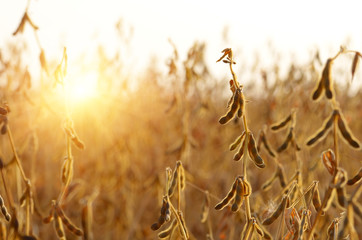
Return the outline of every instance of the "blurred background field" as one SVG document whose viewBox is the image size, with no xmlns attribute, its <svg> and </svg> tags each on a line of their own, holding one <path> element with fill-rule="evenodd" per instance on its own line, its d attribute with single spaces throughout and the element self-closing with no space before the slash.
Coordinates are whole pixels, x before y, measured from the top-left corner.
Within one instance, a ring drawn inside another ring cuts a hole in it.
<svg viewBox="0 0 362 240">
<path fill-rule="evenodd" d="M 30 1 L 29 14 L 39 28 L 34 35 L 30 26 L 26 24 L 24 33 L 11 36 L 24 13 L 24 7 L 2 4 L 15 12 L 3 27 L 10 30 L 0 46 L 0 106 L 9 106 L 8 125 L 12 132 L 16 149 L 26 174 L 31 181 L 36 207 L 40 212 L 32 215 L 31 226 L 33 234 L 41 239 L 52 239 L 56 237 L 52 224 L 45 224 L 41 221 L 48 213 L 53 199 L 57 199 L 62 186 L 61 169 L 67 150 L 64 125 L 69 113 L 78 136 L 85 144 L 84 151 L 73 146 L 74 164 L 74 176 L 62 207 L 67 215 L 77 226 L 81 226 L 82 212 L 87 198 L 94 195 L 92 232 L 94 239 L 157 239 L 157 234 L 150 227 L 158 218 L 165 182 L 165 167 L 174 168 L 177 160 L 182 160 L 186 173 L 187 182 L 183 204 L 186 223 L 193 239 L 206 239 L 207 225 L 200 222 L 204 194 L 200 189 L 211 193 L 210 219 L 215 239 L 238 239 L 244 224 L 242 214 L 232 214 L 228 209 L 218 213 L 212 208 L 224 196 L 235 177 L 240 174 L 241 164 L 232 160 L 233 153 L 228 150 L 230 143 L 242 132 L 242 124 L 235 119 L 225 127 L 217 122 L 225 112 L 229 94 L 229 74 L 227 65 L 216 62 L 223 47 L 235 47 L 235 69 L 247 100 L 248 123 L 255 136 L 264 125 L 269 126 L 287 116 L 293 108 L 297 109 L 296 139 L 302 149 L 298 154 L 303 163 L 302 176 L 307 187 L 314 180 L 320 181 L 319 187 L 322 197 L 331 177 L 324 168 L 320 158 L 322 152 L 333 147 L 333 138 L 329 137 L 312 147 L 307 147 L 305 143 L 322 125 L 333 109 L 325 98 L 317 102 L 311 101 L 311 95 L 321 75 L 326 59 L 338 53 L 340 44 L 346 44 L 348 49 L 362 51 L 361 35 L 345 35 L 334 42 L 319 42 L 314 46 L 303 47 L 292 53 L 298 46 L 291 44 L 284 49 L 272 36 L 263 37 L 263 41 L 252 47 L 255 51 L 245 50 L 257 36 L 249 36 L 238 32 L 237 22 L 227 22 L 217 28 L 217 36 L 207 35 L 197 41 L 195 30 L 181 32 L 187 36 L 172 37 L 173 31 L 152 26 L 167 35 L 161 44 L 154 44 L 156 32 L 148 32 L 140 37 L 139 24 L 146 24 L 145 9 L 148 3 L 133 14 L 142 20 L 133 27 L 119 17 L 107 28 L 110 36 L 89 26 L 95 37 L 76 44 L 71 32 L 55 43 L 47 32 L 56 31 L 57 26 L 46 26 L 44 15 L 49 3 Z M 352 55 L 342 55 L 333 66 L 336 96 L 350 129 L 358 140 L 362 140 L 362 92 L 361 88 L 362 72 L 359 66 L 352 82 L 351 73 Z M 261 187 L 272 175 L 277 165 L 263 148 L 260 153 L 266 164 L 266 169 L 248 168 L 249 180 L 253 188 L 252 211 L 262 218 L 277 203 L 272 201 L 282 189 L 276 182 L 269 191 L 262 191 Z M 19 231 L 24 232 L 24 208 L 18 203 L 24 188 L 20 183 L 8 135 L 0 135 L 0 155 L 6 165 L 4 173 L 18 213 Z M 361 166 L 362 149 L 353 150 L 340 139 L 340 166 L 347 171 L 349 177 L 353 177 Z M 55 79 L 53 73 L 61 60 L 64 45 L 69 55 L 68 70 L 64 89 Z M 295 152 L 289 149 L 278 156 L 289 180 L 296 171 Z M 210 10 L 201 21 L 212 22 L 224 16 L 231 21 L 234 1 L 222 8 Z M 273 132 L 269 130 L 265 133 L 274 150 L 282 144 L 287 131 Z M 330 222 L 344 211 L 334 204 L 323 222 Z M 38 58 L 42 48 L 47 59 L 48 75 Z M 84 4 L 75 3 L 81 6 L 75 15 L 85 19 L 88 13 Z M 277 230 L 276 224 L 266 228 L 274 235 Z M 167 5 L 161 16 L 177 6 Z M 196 9 L 208 9 L 205 4 L 196 3 Z M 362 225 L 360 215 L 355 218 L 355 226 Z M 195 11 L 193 18 L 199 13 L 189 5 L 185 10 Z M 0 193 L 5 200 L 5 188 L 1 185 Z M 78 20 L 65 18 L 65 25 Z M 1 225 L 10 229 L 5 220 L 1 219 Z M 262 23 L 269 21 L 267 17 L 260 16 Z M 247 41 L 238 43 L 239 34 Z M 155 7 L 168 3 L 155 1 Z M 78 239 L 68 232 L 67 239 Z M 106 17 L 108 12 L 101 12 L 99 18 Z M 123 7 L 135 8 L 134 3 Z M 355 188 L 347 187 L 347 194 Z M 362 228 L 356 227 L 360 236 Z M 149 46 L 158 47 L 150 51 Z M 157 15 L 156 7 L 151 10 Z M 161 19 L 162 24 L 168 19 Z"/>
</svg>

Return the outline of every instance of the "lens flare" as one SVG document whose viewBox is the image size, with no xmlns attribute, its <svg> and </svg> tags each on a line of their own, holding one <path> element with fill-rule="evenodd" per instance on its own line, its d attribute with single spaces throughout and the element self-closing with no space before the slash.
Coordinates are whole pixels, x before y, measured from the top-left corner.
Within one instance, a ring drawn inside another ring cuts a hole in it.
<svg viewBox="0 0 362 240">
<path fill-rule="evenodd" d="M 85 102 L 96 97 L 98 93 L 97 89 L 97 85 L 98 75 L 96 72 L 89 72 L 78 78 L 74 79 L 70 79 L 67 89 L 68 96 L 71 103 L 78 103 Z"/>
</svg>

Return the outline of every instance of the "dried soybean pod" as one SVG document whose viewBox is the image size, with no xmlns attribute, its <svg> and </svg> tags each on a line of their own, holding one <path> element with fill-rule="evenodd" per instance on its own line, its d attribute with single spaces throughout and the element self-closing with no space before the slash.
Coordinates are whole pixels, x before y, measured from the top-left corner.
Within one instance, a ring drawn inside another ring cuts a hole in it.
<svg viewBox="0 0 362 240">
<path fill-rule="evenodd" d="M 278 153 L 279 151 L 279 153 L 287 149 L 289 144 L 293 138 L 293 128 L 290 128 L 289 132 L 285 140 L 282 144 L 277 150 Z"/>
<path fill-rule="evenodd" d="M 351 131 L 350 131 L 345 123 L 345 121 L 342 116 L 341 113 L 339 113 L 338 118 L 338 127 L 343 137 L 350 145 L 351 146 L 358 149 L 359 147 L 360 149 L 360 145 L 357 140 L 353 139 Z"/>
<path fill-rule="evenodd" d="M 264 220 L 262 224 L 265 225 L 269 225 L 275 221 L 283 211 L 286 205 L 286 204 L 288 197 L 287 195 L 284 195 L 281 202 L 275 212 L 268 218 Z"/>
<path fill-rule="evenodd" d="M 303 233 L 306 229 L 305 224 L 306 226 L 307 222 L 308 210 L 304 209 L 302 212 L 302 217 L 300 226 L 299 235 L 300 239 L 302 239 Z"/>
<path fill-rule="evenodd" d="M 250 184 L 247 180 L 242 177 L 241 178 L 241 179 L 243 183 L 243 196 L 246 197 L 250 196 L 250 195 L 252 191 L 251 185 Z"/>
<path fill-rule="evenodd" d="M 57 205 L 55 205 L 55 210 L 57 214 L 67 229 L 74 234 L 78 236 L 83 236 L 83 234 L 82 230 L 74 225 L 70 220 L 64 213 L 62 209 Z"/>
<path fill-rule="evenodd" d="M 334 59 L 329 58 L 327 61 L 322 74 L 322 78 L 321 81 L 323 82 L 325 90 L 325 94 L 328 99 L 332 99 L 333 95 L 331 88 L 332 83 L 333 84 L 332 80 L 331 71 L 333 60 Z"/>
<path fill-rule="evenodd" d="M 53 220 L 53 216 L 54 208 L 53 206 L 50 210 L 49 215 L 47 217 L 43 218 L 43 223 L 47 223 L 45 224 L 49 223 Z"/>
<path fill-rule="evenodd" d="M 162 239 L 170 236 L 174 228 L 177 224 L 177 222 L 175 218 L 170 225 L 169 226 L 169 227 L 159 233 L 158 236 L 161 240 Z"/>
<path fill-rule="evenodd" d="M 359 181 L 362 177 L 362 166 L 359 170 L 359 172 L 352 178 L 347 181 L 347 185 L 353 185 Z"/>
<path fill-rule="evenodd" d="M 256 145 L 256 143 L 253 135 L 250 131 L 249 136 L 250 134 L 248 146 L 248 151 L 249 155 L 256 166 L 260 168 L 264 168 L 265 166 L 263 159 L 260 156 L 257 150 Z"/>
<path fill-rule="evenodd" d="M 287 118 L 283 120 L 279 123 L 275 124 L 272 126 L 271 127 L 272 130 L 275 131 L 280 129 L 286 126 L 289 121 L 291 121 L 292 117 L 292 114 L 289 114 Z"/>
<path fill-rule="evenodd" d="M 345 208 L 347 204 L 347 202 L 345 188 L 336 188 L 337 196 L 338 204 L 341 206 L 339 207 Z"/>
<path fill-rule="evenodd" d="M 181 190 L 184 190 L 186 185 L 185 169 L 184 171 L 184 169 L 181 161 L 177 161 L 179 172 L 180 180 L 180 184 Z"/>
<path fill-rule="evenodd" d="M 307 145 L 310 146 L 312 145 L 320 139 L 330 130 L 333 123 L 335 117 L 338 112 L 338 110 L 334 110 L 332 114 L 325 123 L 323 128 L 317 131 L 317 134 L 309 140 L 308 139 Z"/>
<path fill-rule="evenodd" d="M 189 239 L 189 235 L 185 222 L 183 215 L 181 211 L 178 211 L 177 213 L 179 217 L 180 221 L 179 228 L 181 235 L 182 236 L 186 237 L 186 239 Z"/>
<path fill-rule="evenodd" d="M 234 212 L 238 211 L 242 204 L 244 195 L 243 188 L 243 183 L 239 177 L 237 180 L 236 192 L 234 200 L 234 203 L 232 205 L 231 210 Z"/>
<path fill-rule="evenodd" d="M 72 141 L 75 145 L 77 147 L 82 150 L 86 149 L 85 148 L 85 144 L 80 140 L 78 136 L 76 136 L 70 140 L 72 140 Z"/>
<path fill-rule="evenodd" d="M 324 90 L 324 86 L 322 80 L 320 79 L 318 83 L 317 87 L 314 91 L 312 97 L 313 100 L 317 100 L 320 96 L 323 90 Z"/>
<path fill-rule="evenodd" d="M 265 191 L 269 189 L 270 188 L 272 184 L 275 180 L 277 176 L 275 173 L 273 176 L 262 185 L 262 190 Z"/>
<path fill-rule="evenodd" d="M 281 187 L 284 188 L 286 187 L 286 179 L 283 166 L 280 164 L 278 164 L 277 175 L 278 176 Z"/>
<path fill-rule="evenodd" d="M 4 201 L 1 195 L 0 196 L 0 205 L 1 211 L 7 222 L 10 222 L 11 218 L 11 217 L 4 203 Z"/>
<path fill-rule="evenodd" d="M 222 50 L 223 55 L 215 62 L 217 62 L 221 61 L 227 54 L 229 58 L 230 57 L 232 53 L 231 52 L 231 48 L 226 48 Z"/>
<path fill-rule="evenodd" d="M 319 212 L 321 209 L 321 201 L 319 192 L 318 187 L 317 185 L 316 188 L 313 194 L 312 202 L 314 207 L 317 212 Z M 323 214 L 324 216 L 324 213 Z"/>
<path fill-rule="evenodd" d="M 241 146 L 239 147 L 238 152 L 234 155 L 233 159 L 234 161 L 238 161 L 243 157 L 247 142 L 249 141 L 249 133 L 245 133 L 245 137 L 243 137 Z"/>
<path fill-rule="evenodd" d="M 238 180 L 237 181 L 238 177 L 234 182 L 226 197 L 219 203 L 215 206 L 216 211 L 217 210 L 221 210 L 226 206 L 229 204 L 229 203 L 234 197 L 236 193 L 236 189 Z"/>
<path fill-rule="evenodd" d="M 17 28 L 13 34 L 13 36 L 17 35 L 19 32 L 22 33 L 23 33 L 25 25 L 27 18 L 27 13 L 25 12 L 22 18 L 20 23 L 19 24 Z"/>
<path fill-rule="evenodd" d="M 205 191 L 205 196 L 204 201 L 202 207 L 201 219 L 201 223 L 205 223 L 207 220 L 209 213 L 209 211 L 210 207 L 209 209 L 210 203 L 209 192 L 207 191 Z"/>
<path fill-rule="evenodd" d="M 329 149 L 326 151 L 322 152 L 322 156 L 321 154 L 322 161 L 328 172 L 332 175 L 334 175 L 335 170 L 336 172 L 337 167 L 335 159 L 335 155 L 333 151 L 334 150 Z"/>
<path fill-rule="evenodd" d="M 32 21 L 27 13 L 28 12 L 25 13 L 26 19 L 30 25 L 31 25 L 34 30 L 38 30 L 38 28 Z"/>
<path fill-rule="evenodd" d="M 235 141 L 230 145 L 229 150 L 232 151 L 236 149 L 242 141 L 244 139 L 245 135 L 245 130 L 241 135 L 237 137 Z"/>
<path fill-rule="evenodd" d="M 339 219 L 337 218 L 335 218 L 328 227 L 327 230 L 327 235 L 328 239 L 334 239 L 334 235 L 338 233 L 338 229 Z"/>
<path fill-rule="evenodd" d="M 243 93 L 241 91 L 239 99 L 239 107 L 238 112 L 237 114 L 240 119 L 243 115 L 245 111 L 245 101 Z"/>
<path fill-rule="evenodd" d="M 359 62 L 359 57 L 362 55 L 358 52 L 356 52 L 354 57 L 351 69 L 352 77 L 351 81 L 353 81 L 354 75 Z"/>
<path fill-rule="evenodd" d="M 312 201 L 313 196 L 317 186 L 317 181 L 313 181 L 313 183 L 305 190 L 304 195 L 305 203 L 307 207 L 309 207 Z"/>
<path fill-rule="evenodd" d="M 178 176 L 178 170 L 177 163 L 173 173 L 171 184 L 169 187 L 168 191 L 168 195 L 170 198 L 173 194 L 177 184 Z"/>
<path fill-rule="evenodd" d="M 339 181 L 335 184 L 331 185 L 333 187 L 338 188 L 342 188 L 346 185 L 347 181 L 347 173 L 343 168 L 339 168 L 337 169 L 338 173 L 337 171 L 337 176 L 336 176 L 338 180 Z"/>
<path fill-rule="evenodd" d="M 162 204 L 160 218 L 159 216 L 158 222 L 155 223 L 151 225 L 151 229 L 154 230 L 154 231 L 159 229 L 167 220 L 167 213 L 168 215 L 170 211 L 169 209 L 170 207 L 166 196 L 163 197 L 163 202 Z M 169 215 L 168 218 L 170 217 Z"/>
<path fill-rule="evenodd" d="M 264 132 L 263 132 L 261 140 L 270 156 L 275 157 L 276 157 L 275 154 L 271 148 L 267 140 Z"/>
<path fill-rule="evenodd" d="M 326 192 L 326 194 L 325 198 L 327 198 L 327 200 L 326 204 L 323 208 L 322 211 L 326 212 L 329 208 L 331 205 L 331 204 L 333 201 L 335 194 L 335 188 L 330 189 L 332 190 Z"/>
<path fill-rule="evenodd" d="M 62 222 L 56 211 L 54 211 L 54 226 L 57 236 L 61 239 L 65 239 L 65 234 Z"/>
<path fill-rule="evenodd" d="M 252 218 L 252 223 L 254 228 L 258 234 L 262 237 L 264 237 L 264 232 L 257 222 L 255 218 Z"/>
<path fill-rule="evenodd" d="M 233 97 L 233 101 L 229 110 L 224 116 L 219 119 L 219 123 L 221 124 L 225 124 L 231 120 L 233 118 L 239 107 L 239 100 L 241 92 L 240 89 L 236 89 L 236 90 Z"/>
</svg>

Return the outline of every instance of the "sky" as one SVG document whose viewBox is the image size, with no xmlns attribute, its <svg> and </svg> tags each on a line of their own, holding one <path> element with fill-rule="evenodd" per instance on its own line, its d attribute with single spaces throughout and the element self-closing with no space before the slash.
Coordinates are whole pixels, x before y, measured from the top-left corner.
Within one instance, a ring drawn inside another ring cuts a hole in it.
<svg viewBox="0 0 362 240">
<path fill-rule="evenodd" d="M 231 47 L 241 53 L 245 62 L 251 62 L 255 52 L 265 52 L 270 41 L 282 55 L 292 54 L 302 61 L 307 59 L 313 49 L 320 48 L 322 60 L 335 54 L 343 43 L 350 49 L 362 51 L 362 32 L 360 12 L 362 3 L 356 0 L 347 1 L 322 1 L 306 0 L 302 1 L 262 0 L 237 1 L 185 0 L 181 1 L 165 0 L 104 0 L 100 1 L 86 0 L 31 0 L 28 11 L 31 18 L 39 27 L 38 33 L 41 44 L 49 57 L 60 59 L 63 47 L 67 46 L 69 61 L 75 60 L 80 54 L 94 50 L 101 43 L 110 55 L 120 51 L 129 64 L 130 71 L 136 72 L 148 64 L 151 56 L 156 56 L 161 66 L 172 53 L 172 46 L 167 42 L 169 38 L 174 42 L 183 58 L 194 41 L 206 42 L 207 46 L 206 56 L 212 65 L 225 47 Z M 28 27 L 22 36 L 12 36 L 20 21 L 29 0 L 0 0 L 0 49 L 6 49 L 7 42 L 25 40 L 30 44 L 29 55 L 38 58 L 39 50 L 30 46 L 36 46 L 34 35 Z M 120 39 L 115 30 L 115 23 L 121 19 L 124 38 Z M 36 64 L 31 57 L 25 61 L 31 66 Z M 223 37 L 223 32 L 227 28 L 227 38 Z M 272 59 L 262 58 L 267 64 Z"/>
</svg>

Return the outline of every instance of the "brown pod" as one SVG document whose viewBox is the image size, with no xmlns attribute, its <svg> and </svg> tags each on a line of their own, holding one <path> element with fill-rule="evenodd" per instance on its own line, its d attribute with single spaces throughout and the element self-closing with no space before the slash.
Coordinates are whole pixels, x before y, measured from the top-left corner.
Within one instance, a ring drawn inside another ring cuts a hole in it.
<svg viewBox="0 0 362 240">
<path fill-rule="evenodd" d="M 184 190 L 186 185 L 185 169 L 184 171 L 184 169 L 181 161 L 177 161 L 177 163 L 180 179 L 180 186 L 181 190 Z"/>
<path fill-rule="evenodd" d="M 332 99 L 333 95 L 331 85 L 333 84 L 332 81 L 331 70 L 333 59 L 331 59 L 331 58 L 327 60 L 325 67 L 322 74 L 322 79 L 324 86 L 325 90 L 325 94 L 328 99 Z"/>
<path fill-rule="evenodd" d="M 281 187 L 284 188 L 286 187 L 286 179 L 283 166 L 280 164 L 278 164 L 277 175 L 278 176 Z"/>
<path fill-rule="evenodd" d="M 262 187 L 261 187 L 263 191 L 267 191 L 271 186 L 272 184 L 276 179 L 277 175 L 275 174 L 263 184 Z"/>
<path fill-rule="evenodd" d="M 289 144 L 293 138 L 293 128 L 290 128 L 289 132 L 285 140 L 282 144 L 277 150 L 278 153 L 279 151 L 279 153 L 287 149 L 289 145 Z"/>
<path fill-rule="evenodd" d="M 335 192 L 335 188 L 330 189 L 332 190 L 327 191 L 325 197 L 327 200 L 325 205 L 322 210 L 322 211 L 326 212 L 328 210 L 332 203 L 334 198 Z"/>
<path fill-rule="evenodd" d="M 279 123 L 275 124 L 276 125 L 271 126 L 271 129 L 275 131 L 280 129 L 286 126 L 289 121 L 291 121 L 292 117 L 292 115 L 291 113 L 288 117 Z"/>
<path fill-rule="evenodd" d="M 334 239 L 334 234 L 335 232 L 338 228 L 338 224 L 339 220 L 335 218 L 328 227 L 327 230 L 327 234 L 328 240 L 330 239 Z"/>
<path fill-rule="evenodd" d="M 347 200 L 345 196 L 346 196 L 345 188 L 336 188 L 337 196 L 338 204 L 343 208 L 345 208 L 347 204 Z"/>
<path fill-rule="evenodd" d="M 15 31 L 14 33 L 13 31 L 13 36 L 17 35 L 19 32 L 22 33 L 23 33 L 25 25 L 27 18 L 27 13 L 25 12 L 21 20 L 21 21 L 18 26 L 16 30 Z"/>
<path fill-rule="evenodd" d="M 352 178 L 347 181 L 347 185 L 353 185 L 359 181 L 362 177 L 362 166 L 359 170 L 359 172 Z"/>
<path fill-rule="evenodd" d="M 255 229 L 258 234 L 262 237 L 264 237 L 264 232 L 263 231 L 257 223 L 254 225 L 254 227 Z"/>
<path fill-rule="evenodd" d="M 265 225 L 269 225 L 273 223 L 279 216 L 283 211 L 286 206 L 287 201 L 288 197 L 287 195 L 284 195 L 282 200 L 278 207 L 272 215 L 268 218 L 264 220 L 262 224 Z"/>
<path fill-rule="evenodd" d="M 334 118 L 338 112 L 337 110 L 334 110 L 332 114 L 325 123 L 323 128 L 317 131 L 317 134 L 309 140 L 308 139 L 307 145 L 310 146 L 312 145 L 324 136 L 330 129 L 334 121 Z"/>
<path fill-rule="evenodd" d="M 25 14 L 27 22 L 29 23 L 34 30 L 38 30 L 38 26 L 35 25 L 32 21 L 27 13 L 27 11 Z"/>
<path fill-rule="evenodd" d="M 56 211 L 54 213 L 54 226 L 57 236 L 61 239 L 63 239 L 65 236 L 65 234 L 62 222 Z"/>
<path fill-rule="evenodd" d="M 225 124 L 231 120 L 233 118 L 239 107 L 239 100 L 241 92 L 240 89 L 237 89 L 234 94 L 233 99 L 233 101 L 229 110 L 224 116 L 219 119 L 219 123 L 221 124 Z"/>
<path fill-rule="evenodd" d="M 49 215 L 47 217 L 43 218 L 43 223 L 47 223 L 46 224 L 51 222 L 54 218 L 53 217 L 54 208 L 52 207 L 50 210 Z"/>
<path fill-rule="evenodd" d="M 275 157 L 276 157 L 275 153 L 274 153 L 269 144 L 264 133 L 263 133 L 261 137 L 261 140 L 265 147 L 265 148 L 269 154 L 270 156 Z"/>
<path fill-rule="evenodd" d="M 163 201 L 161 209 L 160 217 L 159 217 L 157 222 L 151 225 L 151 229 L 155 231 L 159 229 L 166 221 L 170 220 L 170 208 L 169 204 L 167 200 L 167 199 L 166 195 L 163 199 Z"/>
<path fill-rule="evenodd" d="M 6 221 L 10 222 L 11 218 L 11 217 L 4 203 L 4 201 L 1 195 L 0 197 L 0 208 L 2 213 L 6 220 Z"/>
<path fill-rule="evenodd" d="M 313 194 L 312 202 L 314 207 L 317 212 L 319 212 L 321 209 L 321 205 L 322 207 L 319 191 L 317 186 Z"/>
<path fill-rule="evenodd" d="M 236 193 L 236 189 L 238 180 L 238 177 L 234 182 L 226 197 L 220 202 L 215 206 L 216 211 L 217 210 L 221 210 L 226 206 L 229 204 L 229 203 L 234 197 Z"/>
<path fill-rule="evenodd" d="M 215 62 L 217 62 L 221 61 L 227 54 L 229 58 L 231 57 L 232 53 L 231 48 L 224 48 L 226 49 L 222 50 L 223 55 Z"/>
<path fill-rule="evenodd" d="M 240 144 L 244 138 L 245 136 L 245 131 L 239 136 L 238 136 L 236 140 L 229 146 L 229 150 L 232 151 L 236 149 Z"/>
<path fill-rule="evenodd" d="M 335 157 L 333 150 L 329 149 L 328 150 L 323 152 L 321 156 L 323 163 L 327 170 L 331 175 L 333 175 L 337 168 Z"/>
<path fill-rule="evenodd" d="M 245 106 L 244 102 L 245 104 L 244 96 L 242 92 L 240 92 L 239 103 L 239 108 L 237 114 L 239 118 L 241 118 L 245 111 Z"/>
<path fill-rule="evenodd" d="M 176 219 L 174 219 L 167 229 L 164 230 L 158 234 L 158 237 L 161 239 L 166 238 L 170 236 L 174 228 L 177 224 L 177 223 Z"/>
<path fill-rule="evenodd" d="M 352 76 L 352 80 L 351 81 L 353 80 L 355 72 L 357 68 L 359 61 L 359 57 L 361 56 L 359 52 L 356 52 L 354 57 L 351 69 Z"/>
<path fill-rule="evenodd" d="M 57 205 L 56 204 L 55 209 L 57 214 L 67 229 L 74 234 L 78 236 L 83 236 L 83 234 L 82 230 L 74 225 L 70 220 L 64 213 L 62 209 Z"/>
<path fill-rule="evenodd" d="M 317 87 L 313 93 L 312 98 L 313 100 L 317 100 L 320 96 L 323 90 L 324 90 L 324 86 L 322 80 L 319 80 Z"/>
<path fill-rule="evenodd" d="M 180 221 L 179 228 L 181 235 L 181 236 L 185 236 L 187 240 L 188 238 L 189 240 L 189 235 L 186 225 L 183 215 L 181 211 L 178 211 L 177 213 L 179 217 Z"/>
<path fill-rule="evenodd" d="M 168 191 L 168 195 L 170 198 L 173 194 L 175 190 L 177 184 L 178 174 L 177 166 L 176 166 L 173 173 L 171 184 L 169 187 Z"/>
<path fill-rule="evenodd" d="M 250 131 L 249 136 L 248 151 L 249 155 L 256 166 L 260 168 L 264 168 L 265 166 L 265 164 L 263 160 L 260 156 L 257 150 L 256 145 L 256 143 L 253 135 Z"/>
<path fill-rule="evenodd" d="M 243 183 L 239 177 L 237 180 L 236 192 L 234 200 L 234 203 L 232 205 L 231 210 L 234 212 L 238 211 L 242 204 L 244 195 L 243 188 Z"/>
<path fill-rule="evenodd" d="M 241 139 L 242 143 L 238 150 L 238 152 L 234 155 L 233 159 L 234 161 L 238 161 L 243 157 L 246 145 L 249 140 L 249 133 L 245 133 L 245 136 Z"/>
<path fill-rule="evenodd" d="M 343 137 L 350 145 L 351 146 L 358 149 L 360 146 L 360 144 L 356 141 L 358 140 L 353 139 L 351 132 L 347 127 L 343 118 L 341 114 L 339 114 L 338 119 L 338 127 Z"/>
</svg>

